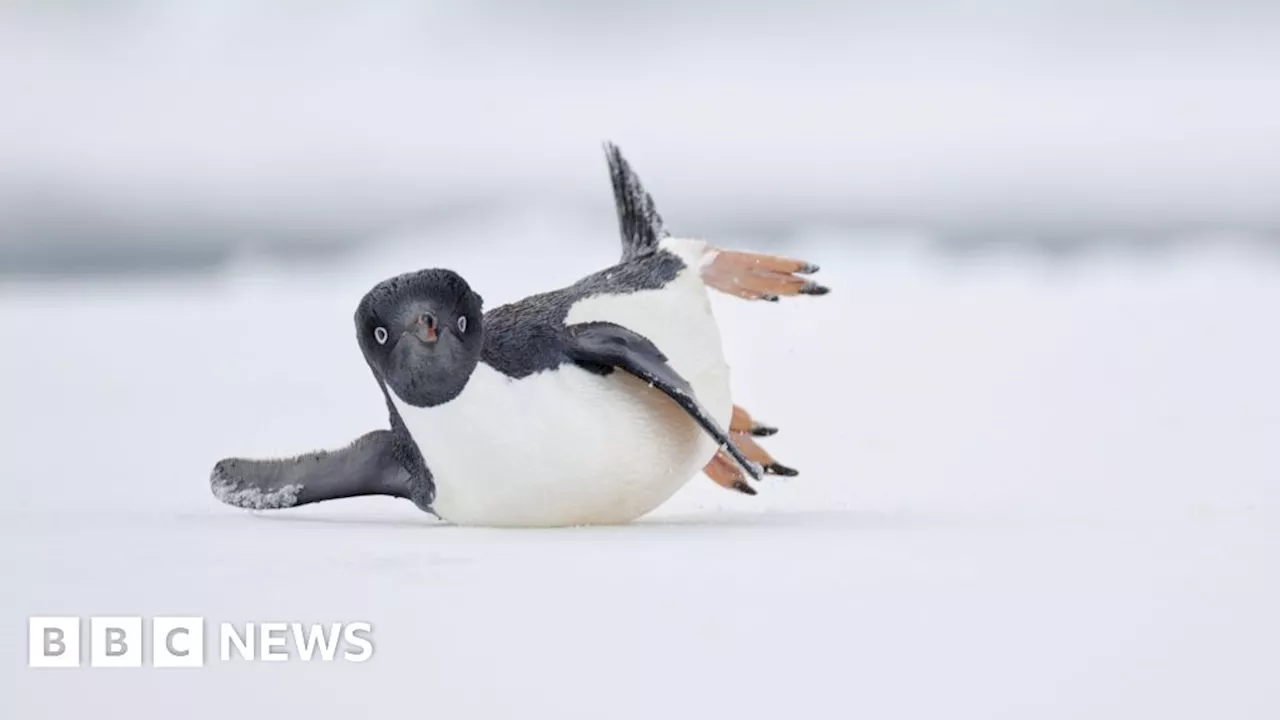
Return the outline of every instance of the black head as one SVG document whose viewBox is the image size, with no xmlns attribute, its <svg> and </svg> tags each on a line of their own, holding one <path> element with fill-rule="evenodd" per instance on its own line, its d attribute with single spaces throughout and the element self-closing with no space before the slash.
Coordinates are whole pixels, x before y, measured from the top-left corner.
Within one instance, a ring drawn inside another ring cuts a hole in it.
<svg viewBox="0 0 1280 720">
<path fill-rule="evenodd" d="M 483 329 L 482 300 L 457 273 L 442 269 L 430 269 L 398 276 L 381 282 L 366 294 L 358 306 L 354 318 L 360 347 L 370 367 L 403 402 L 422 407 L 438 405 L 454 399 L 466 385 L 481 356 Z"/>
</svg>

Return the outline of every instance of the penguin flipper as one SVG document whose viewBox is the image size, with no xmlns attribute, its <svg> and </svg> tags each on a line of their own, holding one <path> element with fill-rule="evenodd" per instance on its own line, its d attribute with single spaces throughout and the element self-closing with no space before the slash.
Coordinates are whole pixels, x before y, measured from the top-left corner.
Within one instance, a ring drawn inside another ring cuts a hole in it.
<svg viewBox="0 0 1280 720">
<path fill-rule="evenodd" d="M 748 459 L 696 398 L 689 383 L 667 363 L 667 359 L 653 343 L 641 335 L 624 327 L 609 322 L 587 322 L 568 327 L 569 339 L 568 356 L 573 362 L 589 371 L 604 375 L 620 369 L 648 383 L 665 394 L 689 414 L 706 433 L 716 440 L 722 452 L 727 452 L 740 467 L 753 479 L 759 481 L 761 477 L 761 467 Z"/>
<path fill-rule="evenodd" d="M 616 145 L 606 141 L 605 148 L 620 228 L 623 252 L 621 260 L 626 261 L 654 252 L 658 247 L 659 241 L 669 235 L 651 197 Z"/>
<path fill-rule="evenodd" d="M 398 458 L 396 434 L 388 430 L 378 430 L 366 434 L 341 450 L 313 452 L 291 458 L 275 459 L 253 459 L 231 458 L 218 462 L 211 473 L 210 484 L 213 495 L 226 504 L 247 509 L 278 509 L 341 498 L 376 495 L 411 498 L 410 475 Z"/>
</svg>

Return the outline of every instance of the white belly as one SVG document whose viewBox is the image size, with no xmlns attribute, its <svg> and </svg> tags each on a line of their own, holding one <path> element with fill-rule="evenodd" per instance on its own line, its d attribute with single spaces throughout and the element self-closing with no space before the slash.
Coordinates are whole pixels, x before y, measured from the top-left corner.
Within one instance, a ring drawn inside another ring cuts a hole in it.
<svg viewBox="0 0 1280 720">
<path fill-rule="evenodd" d="M 717 445 L 668 396 L 621 371 L 603 377 L 569 365 L 514 381 L 480 363 L 460 397 L 435 408 L 415 408 L 394 399 L 433 476 L 438 491 L 433 509 L 444 519 L 458 524 L 502 526 L 551 526 L 626 523 L 656 508 L 700 472 L 717 451 Z M 728 373 L 718 331 L 698 269 L 701 253 L 700 242 L 668 239 L 663 244 L 685 257 L 688 267 L 663 289 L 587 299 L 572 306 L 565 323 L 612 321 L 646 336 L 666 355 L 671 366 L 692 385 L 697 398 L 722 427 L 727 427 L 732 410 Z"/>
</svg>

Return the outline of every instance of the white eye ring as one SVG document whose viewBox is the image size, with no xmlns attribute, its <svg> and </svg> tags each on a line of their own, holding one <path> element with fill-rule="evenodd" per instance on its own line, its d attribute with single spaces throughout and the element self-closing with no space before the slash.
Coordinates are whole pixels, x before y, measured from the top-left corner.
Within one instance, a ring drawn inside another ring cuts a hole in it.
<svg viewBox="0 0 1280 720">
<path fill-rule="evenodd" d="M 388 331 L 383 327 L 376 327 L 374 331 L 374 338 L 380 345 L 385 344 L 388 338 Z"/>
<path fill-rule="evenodd" d="M 460 332 L 465 333 L 467 326 L 467 320 L 466 316 L 460 316 L 457 321 L 457 325 Z"/>
</svg>

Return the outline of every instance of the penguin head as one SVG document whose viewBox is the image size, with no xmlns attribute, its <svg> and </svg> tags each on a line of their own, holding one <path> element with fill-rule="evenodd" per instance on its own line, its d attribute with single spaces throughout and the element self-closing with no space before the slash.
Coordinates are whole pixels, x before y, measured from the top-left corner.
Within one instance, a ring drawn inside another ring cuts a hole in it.
<svg viewBox="0 0 1280 720">
<path fill-rule="evenodd" d="M 483 344 L 483 325 L 482 300 L 457 273 L 443 269 L 430 269 L 402 275 L 381 282 L 368 292 L 359 304 L 354 317 L 360 347 L 373 372 L 404 402 L 419 407 L 435 406 L 452 400 L 462 391 L 479 361 Z"/>
</svg>

